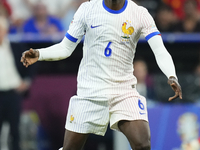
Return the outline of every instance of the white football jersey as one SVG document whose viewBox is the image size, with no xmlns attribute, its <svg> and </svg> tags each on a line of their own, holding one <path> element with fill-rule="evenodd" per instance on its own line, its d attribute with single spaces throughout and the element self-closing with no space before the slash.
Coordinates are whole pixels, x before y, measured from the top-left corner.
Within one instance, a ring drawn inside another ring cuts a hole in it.
<svg viewBox="0 0 200 150">
<path fill-rule="evenodd" d="M 83 3 L 77 11 L 66 35 L 67 38 L 72 41 L 78 43 L 82 38 L 85 35 L 83 50 L 83 57 L 79 68 L 78 77 L 78 88 L 77 95 L 84 97 L 96 97 L 105 95 L 110 94 L 121 94 L 132 88 L 136 85 L 137 81 L 133 73 L 133 61 L 138 40 L 142 34 L 147 40 L 156 35 L 160 34 L 158 30 L 152 17 L 144 7 L 139 6 L 131 0 L 125 0 L 125 3 L 122 9 L 116 11 L 110 9 L 105 5 L 104 0 L 92 0 L 92 1 Z"/>
</svg>

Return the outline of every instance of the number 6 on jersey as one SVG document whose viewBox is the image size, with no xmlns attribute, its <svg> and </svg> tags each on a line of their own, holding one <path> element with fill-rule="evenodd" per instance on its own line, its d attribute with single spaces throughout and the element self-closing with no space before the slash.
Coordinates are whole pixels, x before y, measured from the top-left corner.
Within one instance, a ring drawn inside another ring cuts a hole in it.
<svg viewBox="0 0 200 150">
<path fill-rule="evenodd" d="M 111 56 L 112 50 L 113 49 L 109 48 L 112 42 L 109 42 L 106 48 L 105 49 L 104 53 L 106 57 L 107 57 Z"/>
</svg>

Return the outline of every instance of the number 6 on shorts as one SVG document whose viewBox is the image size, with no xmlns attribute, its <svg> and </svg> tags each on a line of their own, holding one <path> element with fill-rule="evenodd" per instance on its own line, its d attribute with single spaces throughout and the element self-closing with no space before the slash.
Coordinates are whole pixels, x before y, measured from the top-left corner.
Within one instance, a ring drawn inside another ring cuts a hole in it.
<svg viewBox="0 0 200 150">
<path fill-rule="evenodd" d="M 138 105 L 141 110 L 142 110 L 146 109 L 144 108 L 144 104 L 142 103 L 140 99 L 138 99 Z"/>
</svg>

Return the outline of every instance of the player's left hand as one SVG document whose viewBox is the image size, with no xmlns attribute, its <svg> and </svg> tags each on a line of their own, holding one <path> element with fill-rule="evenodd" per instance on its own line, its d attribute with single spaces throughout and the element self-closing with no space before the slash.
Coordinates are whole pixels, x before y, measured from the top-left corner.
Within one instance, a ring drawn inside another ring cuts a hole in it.
<svg viewBox="0 0 200 150">
<path fill-rule="evenodd" d="M 168 101 L 170 101 L 177 98 L 178 96 L 181 100 L 182 98 L 182 92 L 180 84 L 179 84 L 177 79 L 175 77 L 171 76 L 170 78 L 169 76 L 168 83 L 174 91 L 175 93 L 176 94 L 172 97 L 170 97 Z"/>
</svg>

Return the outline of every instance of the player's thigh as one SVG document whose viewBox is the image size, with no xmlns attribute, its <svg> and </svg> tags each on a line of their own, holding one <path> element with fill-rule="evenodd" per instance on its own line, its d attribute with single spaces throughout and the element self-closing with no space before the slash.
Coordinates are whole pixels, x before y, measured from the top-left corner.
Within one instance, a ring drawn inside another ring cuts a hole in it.
<svg viewBox="0 0 200 150">
<path fill-rule="evenodd" d="M 150 147 L 150 134 L 149 123 L 146 121 L 142 120 L 138 120 L 130 121 L 123 120 L 118 123 L 118 126 L 121 132 L 126 136 L 129 141 L 132 148 L 134 149 L 140 147 Z"/>
<path fill-rule="evenodd" d="M 83 147 L 87 139 L 89 134 L 85 134 L 77 133 L 67 130 L 66 129 L 65 134 L 63 148 L 63 150 L 81 150 Z"/>
<path fill-rule="evenodd" d="M 129 141 L 133 150 L 138 150 L 142 149 L 147 150 L 150 148 L 150 133 L 148 121 L 148 115 L 146 101 L 145 97 L 141 96 L 137 91 L 133 89 L 124 94 L 117 96 L 109 103 L 110 105 L 110 121 L 111 129 L 115 129 L 120 131 L 125 134 Z"/>
<path fill-rule="evenodd" d="M 131 90 L 130 92 L 117 96 L 109 103 L 110 111 L 109 109 L 110 115 L 110 121 L 111 129 L 119 130 L 118 125 L 119 121 L 124 120 L 130 121 L 139 120 L 146 120 L 144 121 L 148 122 L 148 115 L 146 101 L 145 97 L 144 97 L 138 94 L 136 90 L 135 91 Z"/>
</svg>

